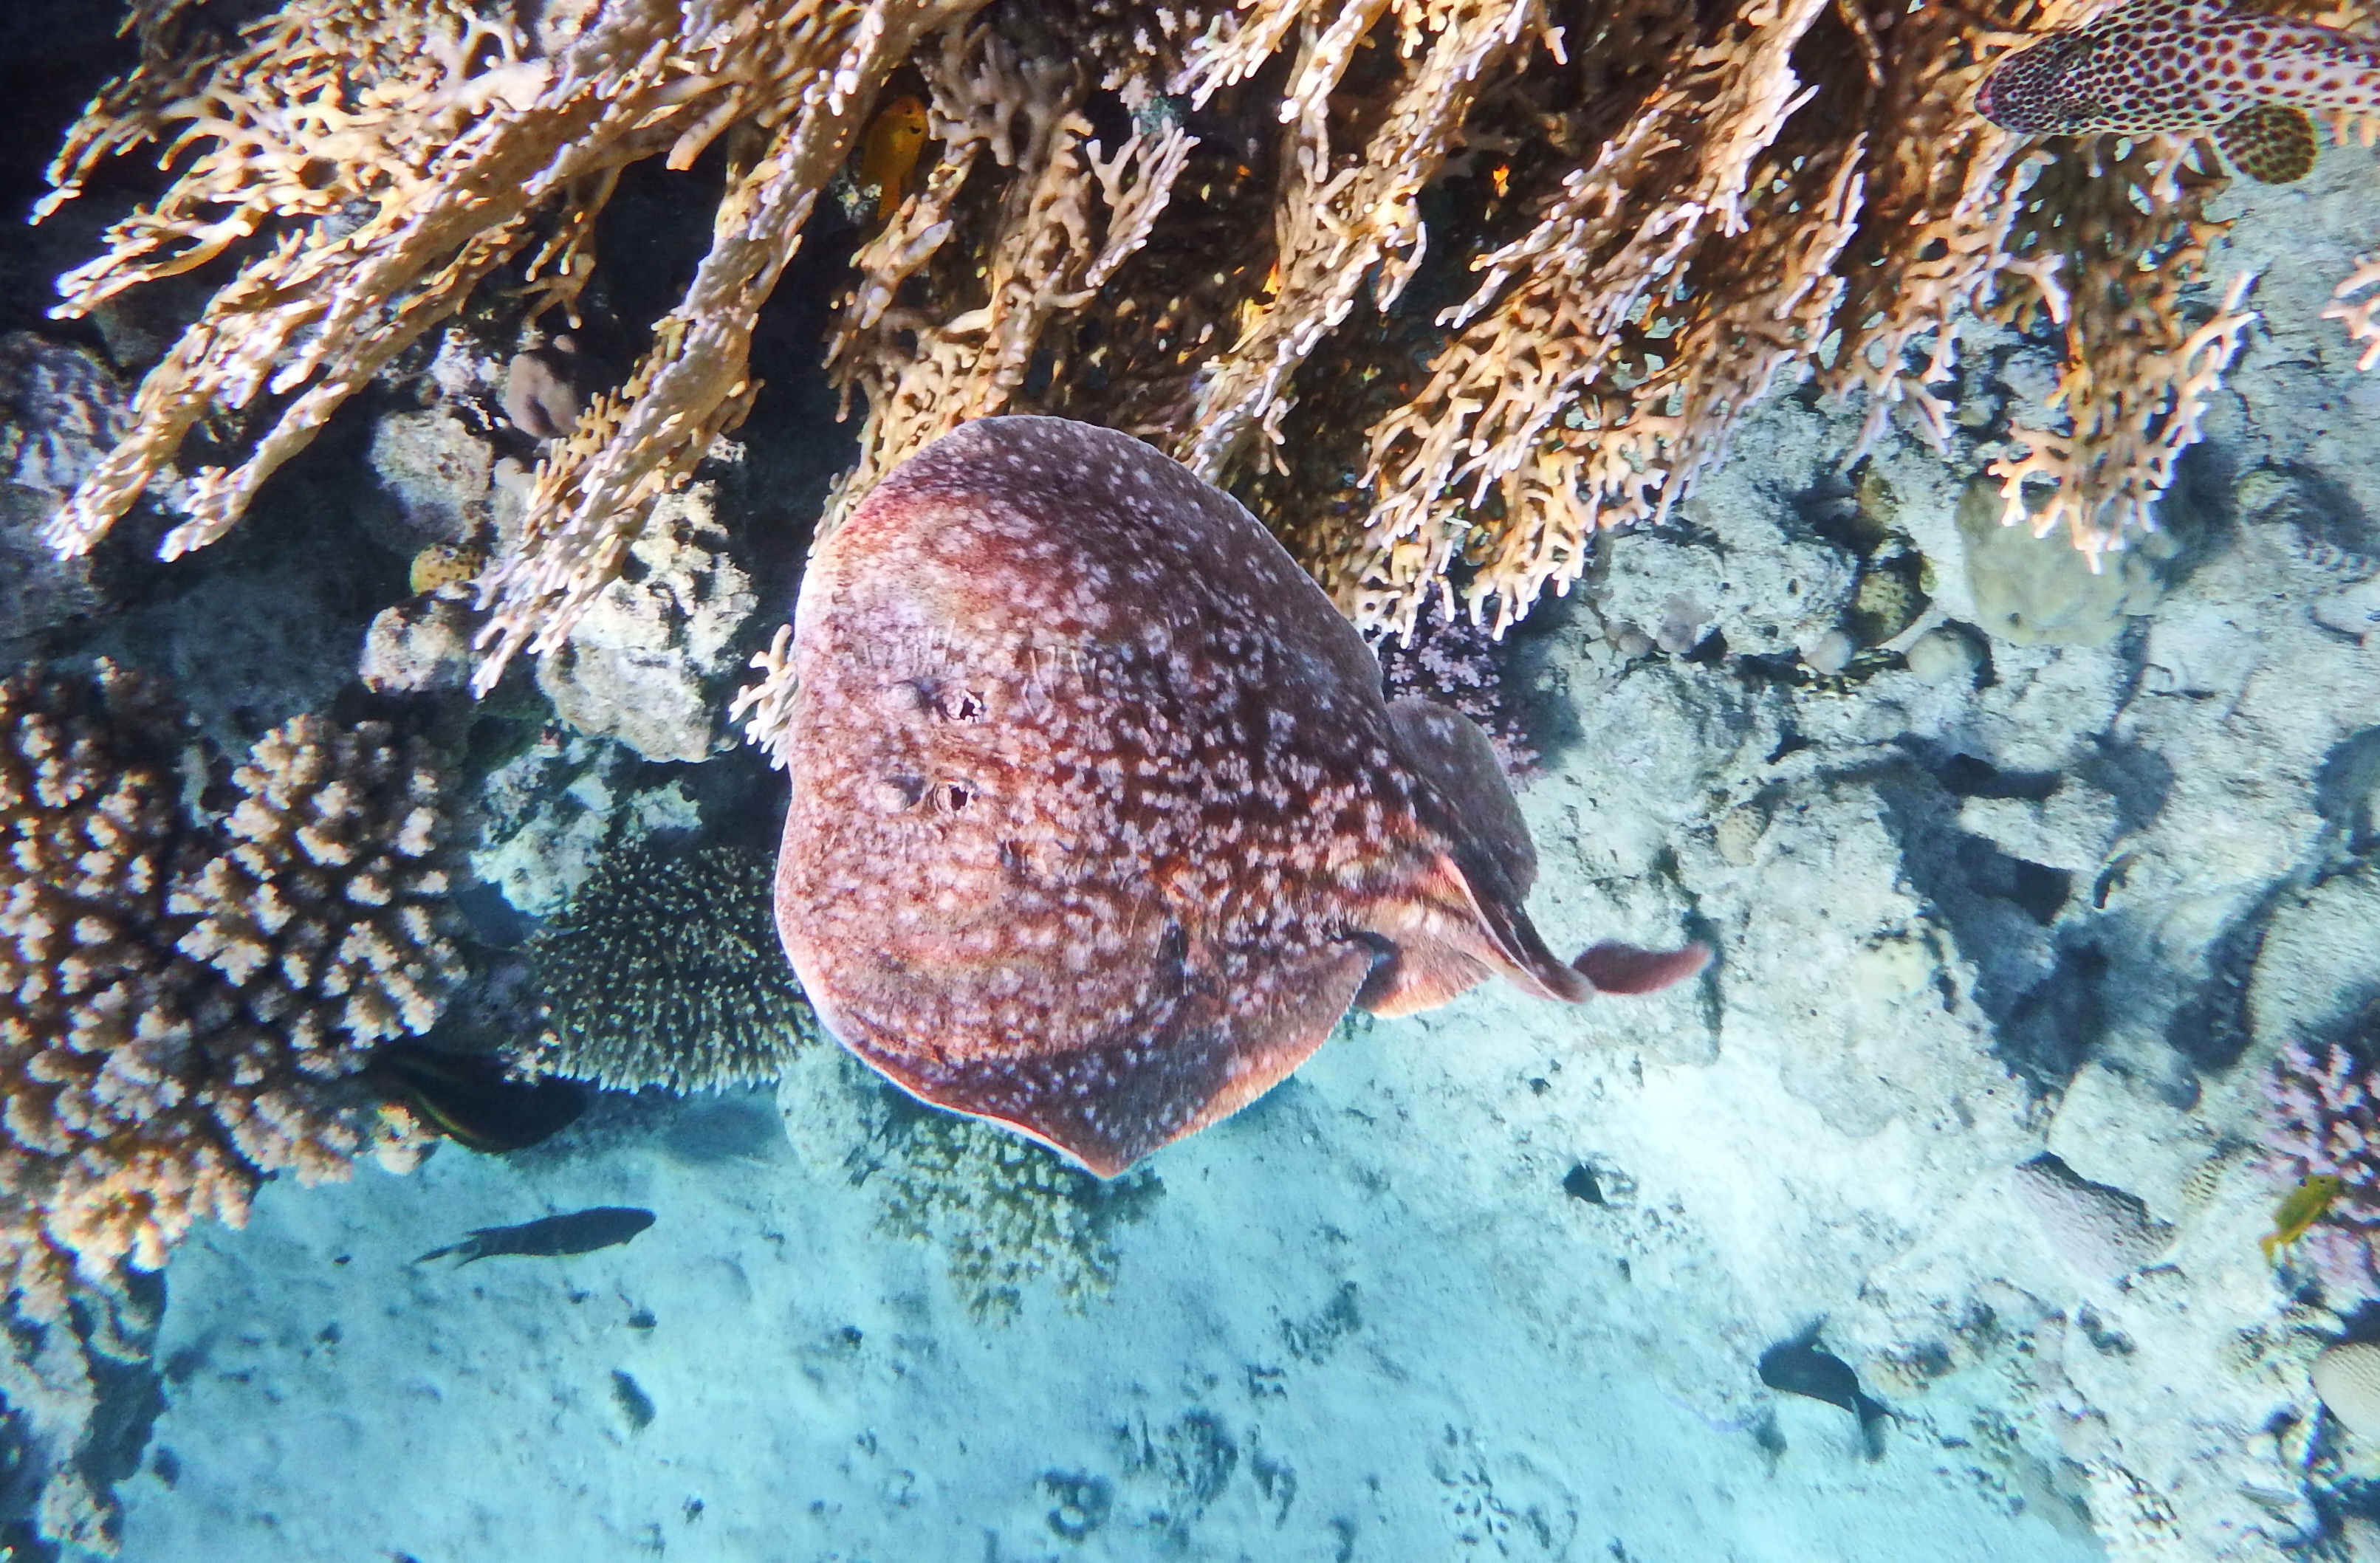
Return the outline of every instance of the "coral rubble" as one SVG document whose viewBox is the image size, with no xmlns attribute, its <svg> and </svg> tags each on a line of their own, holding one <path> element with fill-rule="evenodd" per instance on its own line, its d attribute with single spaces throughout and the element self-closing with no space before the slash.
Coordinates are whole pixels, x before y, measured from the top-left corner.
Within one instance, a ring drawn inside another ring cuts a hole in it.
<svg viewBox="0 0 2380 1563">
<path fill-rule="evenodd" d="M 767 854 L 735 847 L 712 847 L 672 857 L 640 845 L 607 856 L 530 947 L 537 975 L 547 998 L 547 1029 L 526 1060 L 534 1069 L 629 1091 L 656 1085 L 682 1093 L 775 1080 L 792 1049 L 816 1033 L 816 1023 L 779 949 L 771 911 L 771 860 Z"/>
<path fill-rule="evenodd" d="M 2224 170 L 2212 147 L 2181 136 L 2026 140 L 1977 115 L 1973 93 L 1995 61 L 2080 8 L 2062 0 L 1905 6 L 1871 0 L 1627 0 L 1607 14 L 1532 0 L 1260 0 L 1161 6 L 1087 0 L 556 6 L 516 22 L 467 6 L 289 0 L 228 41 L 206 43 L 163 2 L 135 8 L 147 48 L 68 135 L 44 210 L 79 195 L 107 160 L 153 143 L 170 166 L 168 188 L 109 228 L 103 254 L 62 279 L 64 315 L 91 314 L 127 291 L 220 260 L 233 273 L 140 389 L 125 435 L 76 489 L 49 534 L 62 551 L 84 551 L 151 486 L 182 516 L 163 545 L 169 556 L 212 540 L 346 397 L 486 284 L 571 315 L 596 269 L 595 225 L 626 165 L 655 159 L 681 172 L 715 146 L 725 167 L 710 249 L 617 390 L 536 404 L 546 443 L 518 539 L 484 568 L 481 689 L 516 651 L 552 652 L 620 570 L 657 504 L 751 406 L 750 335 L 819 200 L 857 148 L 854 286 L 827 352 L 832 378 L 866 405 L 860 458 L 827 507 L 828 527 L 875 476 L 959 419 L 1008 409 L 1097 418 L 1159 443 L 1208 479 L 1240 486 L 1360 625 L 1402 630 L 1458 577 L 1469 614 L 1499 630 L 1581 574 L 1598 528 L 1664 514 L 1722 454 L 1746 409 L 1785 379 L 1867 396 L 1871 441 L 1896 407 L 1947 439 L 1961 343 L 2001 326 L 2062 337 L 2049 412 L 2019 416 L 1998 466 L 2004 521 L 2065 531 L 2093 559 L 2142 535 L 2251 319 L 2240 278 L 2199 302 Z M 877 168 L 880 114 L 905 127 L 898 175 Z M 1324 437 L 1299 423 L 1305 403 L 1332 409 Z M 2368 336 L 2365 305 L 2335 310 Z"/>
<path fill-rule="evenodd" d="M 429 1029 L 460 969 L 435 912 L 445 892 L 436 775 L 424 754 L 372 723 L 347 733 L 302 716 L 264 735 L 232 778 L 238 799 L 219 825 L 194 817 L 185 802 L 182 715 L 158 684 L 103 664 L 95 677 L 31 667 L 0 684 L 0 1072 L 7 1085 L 0 1167 L 6 1285 L 31 1315 L 55 1313 L 72 1270 L 103 1282 L 121 1263 L 153 1270 L 193 1221 L 212 1215 L 237 1223 L 262 1176 L 287 1169 L 307 1180 L 341 1176 L 359 1154 L 406 1150 L 411 1125 L 380 1111 L 357 1076 L 377 1043 Z"/>
</svg>

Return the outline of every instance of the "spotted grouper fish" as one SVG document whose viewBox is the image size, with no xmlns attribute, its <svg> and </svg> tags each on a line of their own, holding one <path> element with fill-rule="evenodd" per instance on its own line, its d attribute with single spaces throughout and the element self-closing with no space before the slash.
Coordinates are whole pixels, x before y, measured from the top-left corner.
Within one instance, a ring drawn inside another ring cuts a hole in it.
<svg viewBox="0 0 2380 1563">
<path fill-rule="evenodd" d="M 786 748 L 792 790 L 775 881 L 775 915 L 793 965 L 825 1025 L 857 1056 L 924 1101 L 1013 1127 L 1108 1177 L 1255 1099 L 1310 1056 L 1351 1003 L 1391 1016 L 1440 1004 L 1494 974 L 1548 1000 L 1649 991 L 1698 972 L 1708 952 L 1600 944 L 1569 964 L 1551 955 L 1522 906 L 1536 868 L 1529 835 L 1484 733 L 1460 715 L 1415 698 L 1386 703 L 1372 652 L 1260 524 L 1233 500 L 1135 439 L 1060 418 L 1004 416 L 964 426 L 899 466 L 817 550 L 798 598 Z"/>
<path fill-rule="evenodd" d="M 2025 134 L 2211 133 L 2238 170 L 2264 183 L 2285 183 L 2302 176 L 2313 165 L 2318 142 L 2308 109 L 2380 113 L 2380 43 L 2332 29 L 2203 0 L 2131 0 L 2079 29 L 2054 33 L 2004 58 L 1987 74 L 1976 96 L 1976 109 L 1998 126 Z"/>
</svg>

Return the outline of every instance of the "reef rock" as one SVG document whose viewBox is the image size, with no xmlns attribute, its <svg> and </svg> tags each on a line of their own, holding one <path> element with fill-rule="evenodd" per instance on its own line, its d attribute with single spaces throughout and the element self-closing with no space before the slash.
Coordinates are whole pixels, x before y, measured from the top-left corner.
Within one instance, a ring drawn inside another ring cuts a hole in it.
<svg viewBox="0 0 2380 1563">
<path fill-rule="evenodd" d="M 582 733 L 617 740 L 649 760 L 698 762 L 718 747 L 717 694 L 737 666 L 735 640 L 758 602 L 747 577 L 725 552 L 726 538 L 716 519 L 713 486 L 698 483 L 662 500 L 651 523 L 630 548 L 631 565 L 596 598 L 560 648 L 539 662 L 538 681 L 562 719 Z"/>
</svg>

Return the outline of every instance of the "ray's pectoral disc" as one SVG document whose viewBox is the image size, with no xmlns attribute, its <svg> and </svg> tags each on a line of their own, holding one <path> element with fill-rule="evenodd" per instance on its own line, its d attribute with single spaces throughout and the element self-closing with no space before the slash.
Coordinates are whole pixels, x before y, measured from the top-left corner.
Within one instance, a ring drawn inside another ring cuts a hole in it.
<svg viewBox="0 0 2380 1563">
<path fill-rule="evenodd" d="M 1576 1001 L 1597 990 L 1645 991 L 1700 969 L 1700 947 L 1664 955 L 1600 944 L 1572 967 L 1548 953 L 1521 907 L 1536 868 L 1528 837 L 1484 735 L 1460 717 L 1418 701 L 1386 704 L 1371 652 L 1258 523 L 1233 501 L 1135 440 L 1087 425 L 1021 416 L 977 421 L 926 448 L 880 482 L 812 559 L 795 612 L 795 694 L 785 735 L 792 794 L 776 878 L 777 919 L 789 957 L 825 1024 L 866 1061 L 926 1101 L 1014 1126 L 1107 1175 L 1245 1104 L 1298 1066 L 1353 1001 L 1391 1014 L 1429 1006 L 1500 972 L 1534 993 Z"/>
</svg>

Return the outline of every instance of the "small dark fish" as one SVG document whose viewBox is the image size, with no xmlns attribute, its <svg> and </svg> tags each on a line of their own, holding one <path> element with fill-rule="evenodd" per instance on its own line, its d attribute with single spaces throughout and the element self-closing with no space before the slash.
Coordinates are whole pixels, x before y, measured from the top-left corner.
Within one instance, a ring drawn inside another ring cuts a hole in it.
<svg viewBox="0 0 2380 1563">
<path fill-rule="evenodd" d="M 1569 1196 L 1597 1206 L 1607 1206 L 1610 1203 L 1604 1194 L 1600 1181 L 1592 1169 L 1583 1162 L 1574 1165 L 1563 1178 L 1560 1186 Z"/>
<path fill-rule="evenodd" d="M 635 1207 L 601 1206 L 551 1217 L 514 1226 L 476 1229 L 462 1242 L 426 1253 L 412 1262 L 416 1264 L 460 1253 L 459 1265 L 496 1255 L 560 1256 L 579 1254 L 626 1242 L 653 1224 L 655 1218 L 651 1211 Z"/>
<path fill-rule="evenodd" d="M 615 1403 L 633 1430 L 640 1431 L 653 1421 L 656 1412 L 654 1402 L 631 1375 L 624 1370 L 614 1370 L 613 1374 L 613 1396 Z"/>
<path fill-rule="evenodd" d="M 497 1155 L 539 1144 L 575 1121 L 585 1110 L 589 1092 L 574 1083 L 550 1077 L 527 1080 L 513 1077 L 504 1060 L 491 1054 L 456 1053 L 408 1042 L 383 1047 L 373 1056 L 369 1073 L 387 1094 L 400 1100 L 435 1131 L 474 1151 Z"/>
<path fill-rule="evenodd" d="M 1771 1388 L 1825 1401 L 1852 1413 L 1859 1421 L 1872 1456 L 1878 1451 L 1875 1429 L 1879 1420 L 1889 1414 L 1888 1408 L 1863 1393 L 1853 1368 L 1817 1344 L 1820 1325 L 1814 1324 L 1793 1339 L 1772 1345 L 1758 1358 L 1757 1372 L 1762 1383 Z"/>
</svg>

